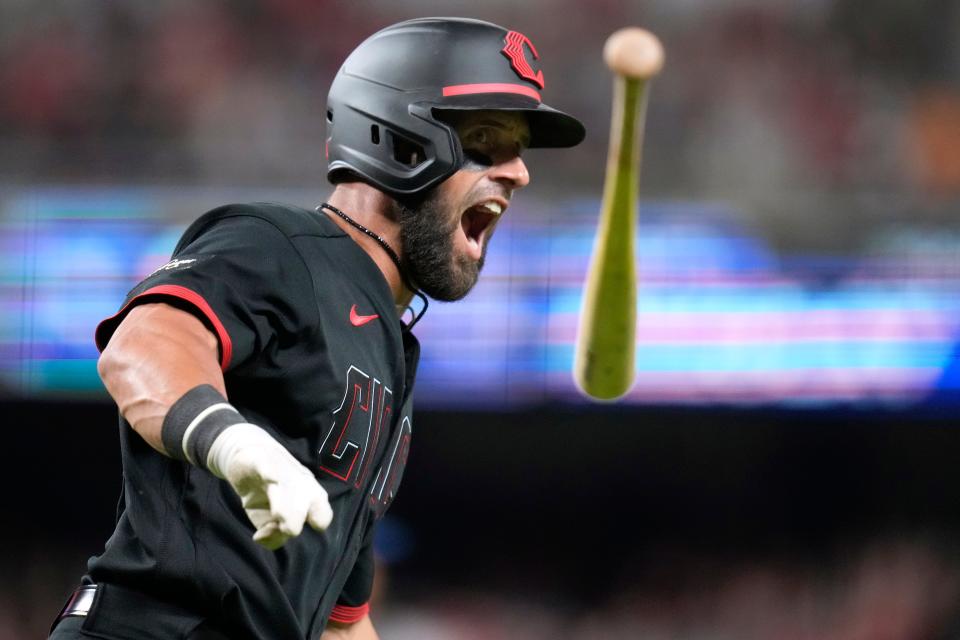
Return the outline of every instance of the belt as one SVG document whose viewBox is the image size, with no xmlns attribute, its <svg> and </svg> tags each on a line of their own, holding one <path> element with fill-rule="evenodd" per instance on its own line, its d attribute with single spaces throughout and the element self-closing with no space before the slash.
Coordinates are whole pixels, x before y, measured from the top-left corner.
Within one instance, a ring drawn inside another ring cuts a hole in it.
<svg viewBox="0 0 960 640">
<path fill-rule="evenodd" d="M 77 588 L 70 597 L 57 617 L 51 627 L 51 633 L 60 621 L 67 617 L 83 617 L 87 616 L 92 606 L 98 587 L 96 584 L 91 585 L 84 585 Z"/>
</svg>

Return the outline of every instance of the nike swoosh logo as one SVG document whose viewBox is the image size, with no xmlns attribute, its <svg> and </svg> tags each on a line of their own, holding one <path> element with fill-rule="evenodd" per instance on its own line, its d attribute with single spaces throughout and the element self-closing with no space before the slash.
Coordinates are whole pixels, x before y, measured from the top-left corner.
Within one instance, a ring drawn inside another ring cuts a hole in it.
<svg viewBox="0 0 960 640">
<path fill-rule="evenodd" d="M 362 326 L 380 317 L 378 314 L 368 315 L 361 315 L 357 313 L 357 306 L 355 303 L 350 310 L 350 321 L 353 326 Z"/>
</svg>

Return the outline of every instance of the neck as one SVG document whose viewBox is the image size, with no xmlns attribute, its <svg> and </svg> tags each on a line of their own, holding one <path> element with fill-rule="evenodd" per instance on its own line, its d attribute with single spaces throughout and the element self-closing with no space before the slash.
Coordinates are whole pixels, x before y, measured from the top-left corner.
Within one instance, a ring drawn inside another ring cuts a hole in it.
<svg viewBox="0 0 960 640">
<path fill-rule="evenodd" d="M 391 206 L 392 200 L 388 195 L 366 184 L 357 182 L 338 185 L 326 202 L 342 211 L 356 222 L 379 236 L 398 256 L 402 256 L 402 246 L 399 221 L 394 218 Z M 413 296 L 397 266 L 379 242 L 337 215 L 325 210 L 320 210 L 348 234 L 372 259 L 381 271 L 391 290 L 395 304 L 400 312 L 408 306 Z"/>
</svg>

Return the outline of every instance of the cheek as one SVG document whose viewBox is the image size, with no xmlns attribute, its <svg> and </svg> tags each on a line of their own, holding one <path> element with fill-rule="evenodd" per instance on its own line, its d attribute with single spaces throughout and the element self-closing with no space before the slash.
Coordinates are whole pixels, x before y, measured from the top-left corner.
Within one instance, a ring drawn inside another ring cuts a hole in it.
<svg viewBox="0 0 960 640">
<path fill-rule="evenodd" d="M 459 217 L 469 203 L 472 194 L 478 187 L 482 174 L 461 169 L 444 182 L 438 193 L 441 204 L 448 209 L 450 215 Z"/>
</svg>

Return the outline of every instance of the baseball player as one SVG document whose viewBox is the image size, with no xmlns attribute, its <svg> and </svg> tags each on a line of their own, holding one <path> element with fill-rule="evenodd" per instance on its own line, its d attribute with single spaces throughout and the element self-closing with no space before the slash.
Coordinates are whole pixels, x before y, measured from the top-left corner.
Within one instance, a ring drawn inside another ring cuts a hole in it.
<svg viewBox="0 0 960 640">
<path fill-rule="evenodd" d="M 270 203 L 227 205 L 202 215 L 183 233 L 172 259 L 133 288 L 118 313 L 98 326 L 99 373 L 119 409 L 124 484 L 116 528 L 54 623 L 51 638 L 262 639 L 377 638 L 368 613 L 374 566 L 372 543 L 375 524 L 395 497 L 412 437 L 411 399 L 420 347 L 411 331 L 430 298 L 456 301 L 476 283 L 488 242 L 514 191 L 530 181 L 521 153 L 526 147 L 569 147 L 581 142 L 585 132 L 579 121 L 540 102 L 544 78 L 533 43 L 522 34 L 482 21 L 426 18 L 390 26 L 367 39 L 345 60 L 330 89 L 326 113 L 328 178 L 336 186 L 329 200 L 310 210 Z M 419 315 L 403 321 L 414 295 L 423 297 Z"/>
</svg>

